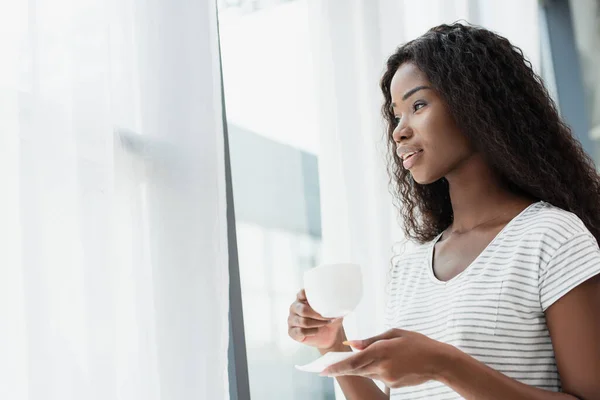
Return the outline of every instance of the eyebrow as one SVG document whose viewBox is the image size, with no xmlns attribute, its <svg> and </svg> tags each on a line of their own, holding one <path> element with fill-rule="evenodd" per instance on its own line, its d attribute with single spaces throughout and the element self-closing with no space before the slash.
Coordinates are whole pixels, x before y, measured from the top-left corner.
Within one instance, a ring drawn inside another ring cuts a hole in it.
<svg viewBox="0 0 600 400">
<path fill-rule="evenodd" d="M 403 95 L 402 100 L 403 101 L 404 101 L 417 92 L 424 89 L 432 89 L 431 87 L 427 86 L 418 86 L 408 91 Z M 397 106 L 395 105 L 397 104 L 393 103 L 391 104 L 392 108 Z"/>
</svg>

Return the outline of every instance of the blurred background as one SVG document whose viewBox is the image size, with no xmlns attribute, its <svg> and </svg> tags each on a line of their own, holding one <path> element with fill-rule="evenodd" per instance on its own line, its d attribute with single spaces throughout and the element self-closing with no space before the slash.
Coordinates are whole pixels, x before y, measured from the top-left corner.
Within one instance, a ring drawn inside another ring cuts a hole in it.
<svg viewBox="0 0 600 400">
<path fill-rule="evenodd" d="M 292 365 L 305 363 L 317 357 L 317 352 L 290 340 L 287 334 L 287 309 L 302 285 L 302 272 L 320 263 L 344 259 L 359 261 L 366 270 L 366 294 L 358 310 L 344 324 L 351 335 L 366 336 L 381 329 L 385 278 L 394 244 L 402 239 L 387 188 L 383 150 L 383 130 L 379 116 L 380 98 L 378 83 L 386 58 L 399 45 L 422 34 L 435 25 L 462 20 L 488 28 L 504 36 L 521 49 L 545 83 L 564 117 L 597 164 L 600 159 L 600 4 L 598 0 L 427 0 L 218 0 L 218 12 L 224 91 L 232 171 L 243 315 L 232 309 L 232 318 L 243 322 L 245 342 L 231 344 L 247 351 L 247 376 L 241 359 L 231 358 L 242 383 L 247 379 L 250 388 L 240 385 L 231 391 L 232 398 L 275 399 L 335 399 L 336 393 L 332 380 L 297 371 Z"/>
</svg>

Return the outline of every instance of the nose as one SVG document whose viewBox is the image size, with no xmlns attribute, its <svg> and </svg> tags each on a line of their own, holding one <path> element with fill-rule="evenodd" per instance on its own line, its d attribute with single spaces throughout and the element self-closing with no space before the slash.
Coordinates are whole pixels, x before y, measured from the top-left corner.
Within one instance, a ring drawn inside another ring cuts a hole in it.
<svg viewBox="0 0 600 400">
<path fill-rule="evenodd" d="M 394 141 L 398 143 L 399 143 L 413 136 L 413 132 L 406 120 L 408 119 L 402 119 L 398 125 L 396 127 L 393 132 L 392 136 Z"/>
</svg>

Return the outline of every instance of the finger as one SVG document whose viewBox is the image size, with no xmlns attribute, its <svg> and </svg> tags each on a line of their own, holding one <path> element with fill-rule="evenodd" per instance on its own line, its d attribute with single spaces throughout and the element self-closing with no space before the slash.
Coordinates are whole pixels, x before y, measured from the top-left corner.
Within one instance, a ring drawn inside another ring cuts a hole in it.
<svg viewBox="0 0 600 400">
<path fill-rule="evenodd" d="M 344 360 L 334 364 L 326 368 L 322 373 L 323 374 L 329 376 L 346 374 L 350 372 L 366 366 L 374 362 L 376 360 L 370 352 L 360 352 Z"/>
<path fill-rule="evenodd" d="M 367 358 L 345 366 L 339 366 L 335 364 L 325 369 L 321 374 L 327 376 L 335 377 L 338 376 L 351 375 L 362 376 L 373 375 L 377 372 L 375 368 L 377 361 L 371 358 Z M 356 368 L 353 367 L 357 364 Z"/>
<path fill-rule="evenodd" d="M 358 376 L 365 377 L 373 379 L 372 377 L 379 376 L 375 372 L 373 368 L 375 361 L 358 369 L 338 372 L 325 372 L 321 374 L 329 377 L 352 376 Z"/>
<path fill-rule="evenodd" d="M 336 320 L 322 320 L 310 318 L 303 317 L 295 313 L 290 313 L 288 317 L 288 321 L 287 322 L 289 327 L 315 328 L 319 328 L 331 324 Z"/>
<path fill-rule="evenodd" d="M 308 328 L 294 327 L 290 327 L 289 329 L 288 327 L 288 332 L 289 336 L 296 340 L 300 342 L 304 341 L 307 337 L 315 336 L 318 332 L 318 328 Z"/>
<path fill-rule="evenodd" d="M 346 374 L 351 375 L 365 376 L 365 377 L 378 375 L 379 371 L 380 372 L 378 367 L 380 363 L 378 360 L 373 360 L 372 362 L 350 371 Z"/>
<path fill-rule="evenodd" d="M 333 321 L 329 320 L 326 321 L 309 318 L 302 317 L 296 314 L 291 316 L 288 324 L 293 327 L 314 328 L 322 327 L 323 326 L 328 325 Z"/>
<path fill-rule="evenodd" d="M 376 374 L 365 374 L 361 376 L 363 376 L 370 379 L 379 381 L 383 382 L 380 375 Z"/>
<path fill-rule="evenodd" d="M 323 321 L 329 321 L 330 319 L 324 317 L 319 314 L 311 308 L 309 304 L 299 302 L 295 302 L 293 305 L 294 309 L 292 310 L 297 314 L 302 317 L 315 319 Z"/>
<path fill-rule="evenodd" d="M 306 294 L 304 289 L 301 289 L 297 294 L 297 300 L 301 302 L 307 302 Z"/>
<path fill-rule="evenodd" d="M 359 350 L 362 350 L 366 348 L 376 342 L 383 340 L 394 339 L 392 338 L 402 337 L 406 331 L 399 329 L 391 329 L 379 335 L 369 338 L 361 340 L 350 340 L 343 343 L 344 344 Z"/>
</svg>

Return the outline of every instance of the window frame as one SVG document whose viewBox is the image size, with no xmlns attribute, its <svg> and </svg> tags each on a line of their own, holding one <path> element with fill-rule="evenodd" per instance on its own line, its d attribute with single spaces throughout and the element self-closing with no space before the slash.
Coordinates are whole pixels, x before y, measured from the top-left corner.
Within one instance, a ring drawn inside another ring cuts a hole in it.
<svg viewBox="0 0 600 400">
<path fill-rule="evenodd" d="M 250 392 L 243 312 L 240 274 L 237 242 L 235 209 L 234 205 L 229 140 L 222 65 L 220 32 L 219 28 L 218 7 L 215 7 L 216 13 L 219 66 L 220 72 L 222 119 L 222 126 L 224 142 L 224 154 L 226 186 L 227 220 L 227 235 L 229 268 L 229 313 L 228 317 L 229 323 L 228 366 L 229 394 L 231 400 L 250 400 Z"/>
</svg>

